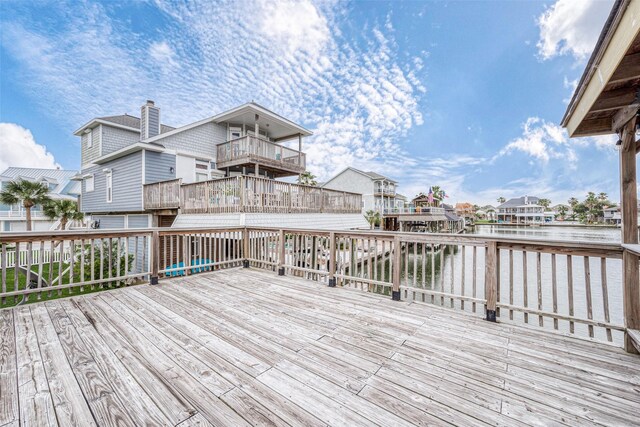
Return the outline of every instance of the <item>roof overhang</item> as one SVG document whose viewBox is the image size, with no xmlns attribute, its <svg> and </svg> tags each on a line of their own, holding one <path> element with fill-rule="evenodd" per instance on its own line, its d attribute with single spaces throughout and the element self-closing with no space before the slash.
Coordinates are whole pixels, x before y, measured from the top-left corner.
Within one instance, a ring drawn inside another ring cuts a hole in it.
<svg viewBox="0 0 640 427">
<path fill-rule="evenodd" d="M 180 127 L 145 140 L 145 142 L 154 142 L 190 129 L 209 123 L 216 123 L 221 124 L 225 123 L 244 124 L 253 126 L 256 122 L 256 115 L 258 115 L 258 125 L 262 128 L 267 129 L 270 137 L 276 142 L 293 138 L 299 136 L 311 136 L 312 132 L 297 124 L 255 103 L 250 102 L 214 116 Z"/>
<path fill-rule="evenodd" d="M 139 142 L 134 144 L 127 146 L 122 149 L 113 152 L 103 156 L 96 159 L 91 163 L 96 164 L 102 164 L 133 153 L 144 150 L 156 152 L 161 152 L 166 151 L 164 147 L 158 144 L 152 144 Z"/>
<path fill-rule="evenodd" d="M 595 48 L 563 118 L 561 126 L 566 127 L 571 137 L 611 134 L 615 133 L 635 115 L 640 106 L 640 0 L 616 0 Z"/>
<path fill-rule="evenodd" d="M 135 132 L 140 133 L 140 129 L 127 126 L 107 121 L 99 119 L 93 119 L 85 124 L 74 132 L 73 134 L 77 136 L 81 136 L 86 129 L 91 129 L 101 124 L 113 127 Z"/>
</svg>

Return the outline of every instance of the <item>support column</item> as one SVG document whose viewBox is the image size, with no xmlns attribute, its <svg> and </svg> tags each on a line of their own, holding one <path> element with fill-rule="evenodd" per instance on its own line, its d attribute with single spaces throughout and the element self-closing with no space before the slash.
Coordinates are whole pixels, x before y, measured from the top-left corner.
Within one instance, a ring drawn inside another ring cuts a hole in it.
<svg viewBox="0 0 640 427">
<path fill-rule="evenodd" d="M 621 214 L 622 220 L 622 243 L 631 244 L 638 244 L 638 223 L 636 153 L 635 131 L 636 115 L 623 127 L 622 142 L 620 149 Z M 623 290 L 625 326 L 629 329 L 640 330 L 640 269 L 638 256 L 625 250 L 623 254 Z M 626 351 L 632 353 L 638 353 L 629 334 L 625 332 L 624 346 Z"/>
<path fill-rule="evenodd" d="M 395 236 L 394 240 L 393 257 L 392 289 L 392 300 L 397 301 L 401 301 L 401 292 L 400 288 L 402 264 L 402 243 L 399 236 Z"/>
<path fill-rule="evenodd" d="M 336 268 L 336 240 L 334 232 L 330 232 L 329 245 L 329 266 L 328 287 L 336 287 L 336 280 L 335 276 Z"/>
<path fill-rule="evenodd" d="M 487 244 L 485 259 L 485 296 L 487 301 L 486 310 L 486 321 L 496 322 L 497 306 L 498 280 L 499 271 L 498 270 L 498 250 L 496 241 L 488 241 Z"/>
<path fill-rule="evenodd" d="M 285 276 L 285 235 L 284 230 L 279 230 L 278 247 L 278 276 Z"/>
<path fill-rule="evenodd" d="M 159 281 L 159 275 L 160 241 L 159 234 L 158 230 L 153 230 L 151 238 L 151 268 L 150 285 L 157 285 Z"/>
</svg>

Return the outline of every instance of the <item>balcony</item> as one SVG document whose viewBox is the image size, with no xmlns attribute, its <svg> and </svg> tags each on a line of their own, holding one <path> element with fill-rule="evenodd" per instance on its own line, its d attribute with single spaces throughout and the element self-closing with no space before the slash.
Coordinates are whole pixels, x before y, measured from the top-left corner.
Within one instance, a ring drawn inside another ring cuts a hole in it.
<svg viewBox="0 0 640 427">
<path fill-rule="evenodd" d="M 420 206 L 417 207 L 411 206 L 407 207 L 401 208 L 390 208 L 384 209 L 384 215 L 441 215 L 445 215 L 445 209 L 440 207 Z"/>
<path fill-rule="evenodd" d="M 300 185 L 250 176 L 239 176 L 196 183 L 180 185 L 179 179 L 144 185 L 144 209 L 149 210 L 172 209 L 180 208 L 182 213 L 188 214 L 205 213 L 232 213 L 241 212 L 264 213 L 361 213 L 361 194 L 324 189 L 317 187 Z"/>
<path fill-rule="evenodd" d="M 374 189 L 374 196 L 382 196 L 395 197 L 396 193 L 395 188 L 393 187 L 378 187 Z"/>
<path fill-rule="evenodd" d="M 244 167 L 255 167 L 256 165 L 261 169 L 270 171 L 276 177 L 292 176 L 304 172 L 306 168 L 306 154 L 258 137 L 248 135 L 223 143 L 217 145 L 217 165 L 218 169 L 232 168 L 240 171 Z"/>
</svg>

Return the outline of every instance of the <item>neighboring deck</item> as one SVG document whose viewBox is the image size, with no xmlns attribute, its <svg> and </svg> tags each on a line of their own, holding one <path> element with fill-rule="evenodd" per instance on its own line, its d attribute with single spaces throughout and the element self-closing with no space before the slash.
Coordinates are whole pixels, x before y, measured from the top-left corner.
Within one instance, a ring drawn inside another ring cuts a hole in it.
<svg viewBox="0 0 640 427">
<path fill-rule="evenodd" d="M 169 425 L 267 425 L 383 425 L 541 425 L 630 425 L 640 422 L 640 358 L 610 346 L 511 325 L 490 323 L 472 316 L 430 305 L 391 301 L 389 297 L 341 288 L 329 288 L 315 282 L 253 269 L 233 269 L 164 281 L 158 286 L 142 285 L 0 311 L 0 425 Z"/>
</svg>

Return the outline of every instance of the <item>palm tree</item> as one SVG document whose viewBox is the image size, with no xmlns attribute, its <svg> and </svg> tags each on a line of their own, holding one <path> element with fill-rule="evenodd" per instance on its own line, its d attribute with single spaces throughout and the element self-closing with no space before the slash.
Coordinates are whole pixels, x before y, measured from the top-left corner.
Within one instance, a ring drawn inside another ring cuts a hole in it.
<svg viewBox="0 0 640 427">
<path fill-rule="evenodd" d="M 444 190 L 442 189 L 438 186 L 432 186 L 433 199 L 437 202 L 437 206 L 438 205 L 444 200 L 445 194 Z"/>
<path fill-rule="evenodd" d="M 297 180 L 298 184 L 303 185 L 313 186 L 317 186 L 316 176 L 314 175 L 309 171 L 306 171 L 299 175 L 299 176 Z"/>
<path fill-rule="evenodd" d="M 48 194 L 49 190 L 48 185 L 38 182 L 34 182 L 21 179 L 20 180 L 8 182 L 5 187 L 0 193 L 0 203 L 11 205 L 21 203 L 25 210 L 26 216 L 26 230 L 31 232 L 31 208 L 37 205 L 44 205 L 50 201 Z"/>
<path fill-rule="evenodd" d="M 501 196 L 497 198 L 497 202 L 500 204 L 502 204 L 506 202 L 506 199 L 503 197 Z"/>
<path fill-rule="evenodd" d="M 551 203 L 552 202 L 548 199 L 544 198 L 543 199 L 539 199 L 538 202 L 539 205 L 545 207 L 543 208 L 548 209 Z"/>
<path fill-rule="evenodd" d="M 579 200 L 577 198 L 573 197 L 571 197 L 568 201 L 569 205 L 573 208 L 579 203 Z"/>
<path fill-rule="evenodd" d="M 566 206 L 562 205 L 561 204 L 558 208 L 558 213 L 561 218 L 564 219 L 568 210 Z"/>
<path fill-rule="evenodd" d="M 600 192 L 597 197 L 599 201 L 604 202 L 608 201 L 608 197 L 607 193 L 603 192 Z"/>
<path fill-rule="evenodd" d="M 44 214 L 52 220 L 60 220 L 60 229 L 65 230 L 69 221 L 79 221 L 84 218 L 84 214 L 78 211 L 78 206 L 76 202 L 68 199 L 60 199 L 56 200 L 53 200 L 44 205 Z"/>
<path fill-rule="evenodd" d="M 374 229 L 375 225 L 380 222 L 380 213 L 376 211 L 372 210 L 368 210 L 365 214 L 365 219 L 369 222 L 371 229 Z"/>
</svg>

